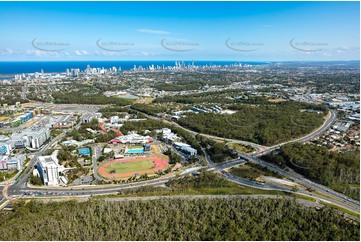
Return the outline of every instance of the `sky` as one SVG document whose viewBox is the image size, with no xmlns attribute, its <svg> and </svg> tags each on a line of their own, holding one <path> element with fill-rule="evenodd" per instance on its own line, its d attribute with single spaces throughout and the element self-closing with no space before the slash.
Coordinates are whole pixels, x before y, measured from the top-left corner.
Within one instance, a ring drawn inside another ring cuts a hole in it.
<svg viewBox="0 0 361 242">
<path fill-rule="evenodd" d="M 354 2 L 0 2 L 0 28 L 1 32 L 0 45 L 0 61 L 27 61 L 106 60 L 214 60 L 249 61 L 296 61 L 359 60 L 360 52 L 360 2 Z"/>
</svg>

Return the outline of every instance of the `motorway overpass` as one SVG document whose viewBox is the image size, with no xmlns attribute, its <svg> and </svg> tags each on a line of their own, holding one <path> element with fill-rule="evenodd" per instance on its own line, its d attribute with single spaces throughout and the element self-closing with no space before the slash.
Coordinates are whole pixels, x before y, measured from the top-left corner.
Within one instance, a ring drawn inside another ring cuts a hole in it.
<svg viewBox="0 0 361 242">
<path fill-rule="evenodd" d="M 21 177 L 13 184 L 7 188 L 7 192 L 10 197 L 17 197 L 21 196 L 30 197 L 40 197 L 51 196 L 55 197 L 68 196 L 85 196 L 96 195 L 113 194 L 125 189 L 132 189 L 147 186 L 152 186 L 163 185 L 175 176 L 130 184 L 94 186 L 70 187 L 61 187 L 57 188 L 45 187 L 41 187 L 33 188 L 27 187 L 27 179 L 32 167 L 34 166 L 36 160 L 35 158 L 31 160 L 29 165 Z M 237 159 L 219 164 L 214 164 L 208 159 L 208 167 L 217 171 L 222 171 L 231 167 L 240 165 L 248 161 L 256 163 L 265 166 L 270 169 L 277 172 L 286 177 L 322 193 L 331 198 L 327 201 L 338 205 L 359 213 L 359 202 L 345 197 L 345 196 L 313 182 L 299 175 L 292 174 L 265 162 L 256 157 L 262 153 L 259 153 L 252 156 L 243 154 L 239 155 L 241 159 Z M 331 110 L 331 115 L 322 126 L 309 135 L 286 143 L 293 142 L 304 142 L 314 138 L 320 135 L 327 130 L 334 120 L 336 116 L 335 112 Z M 224 177 L 228 179 L 243 185 L 256 187 L 260 189 L 285 189 L 273 186 L 258 184 L 254 182 L 223 173 Z M 41 155 L 61 138 L 66 134 L 64 133 L 57 137 L 50 143 L 35 155 Z M 280 145 L 266 148 L 267 153 L 280 147 Z M 194 135 L 199 133 L 185 129 Z M 150 118 L 160 120 L 159 118 L 154 117 L 147 115 Z M 343 203 L 339 203 L 341 199 Z M 80 123 L 77 126 L 79 127 Z"/>
</svg>

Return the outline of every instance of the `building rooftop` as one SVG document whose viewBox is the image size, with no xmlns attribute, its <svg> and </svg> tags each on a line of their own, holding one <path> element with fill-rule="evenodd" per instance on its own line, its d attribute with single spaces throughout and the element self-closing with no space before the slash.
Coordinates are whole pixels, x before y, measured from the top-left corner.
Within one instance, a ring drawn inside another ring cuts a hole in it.
<svg viewBox="0 0 361 242">
<path fill-rule="evenodd" d="M 181 147 L 190 147 L 190 145 L 185 143 L 179 142 L 174 142 L 174 145 Z"/>
<path fill-rule="evenodd" d="M 51 155 L 47 156 L 40 156 L 38 157 L 38 161 L 39 161 L 42 167 L 57 167 L 59 166 L 57 156 L 58 151 L 53 151 L 55 152 Z"/>
</svg>

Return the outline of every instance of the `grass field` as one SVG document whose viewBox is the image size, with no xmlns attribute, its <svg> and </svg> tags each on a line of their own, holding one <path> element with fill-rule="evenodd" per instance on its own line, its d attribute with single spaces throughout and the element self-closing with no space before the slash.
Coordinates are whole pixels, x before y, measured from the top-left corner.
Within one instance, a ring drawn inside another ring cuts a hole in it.
<svg viewBox="0 0 361 242">
<path fill-rule="evenodd" d="M 149 157 L 129 157 L 119 160 L 115 160 L 103 163 L 99 166 L 98 170 L 98 174 L 108 179 L 125 179 L 133 176 L 134 175 L 140 175 L 145 174 L 152 175 L 158 171 L 166 169 L 168 167 L 169 157 L 161 154 L 157 154 Z"/>
<path fill-rule="evenodd" d="M 154 167 L 152 160 L 148 159 L 150 160 L 146 160 L 135 162 L 120 162 L 112 164 L 108 165 L 110 166 L 105 167 L 105 172 L 110 173 L 120 173 L 135 172 L 145 170 L 153 169 Z"/>
</svg>

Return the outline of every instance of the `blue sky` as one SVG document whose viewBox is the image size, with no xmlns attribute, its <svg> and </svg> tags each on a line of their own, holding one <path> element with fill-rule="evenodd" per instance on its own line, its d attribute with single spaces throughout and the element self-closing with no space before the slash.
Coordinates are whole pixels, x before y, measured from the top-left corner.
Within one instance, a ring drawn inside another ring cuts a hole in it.
<svg viewBox="0 0 361 242">
<path fill-rule="evenodd" d="M 317 60 L 359 60 L 360 25 L 359 2 L 0 2 L 1 13 L 0 18 L 1 37 L 0 42 L 0 61 L 33 60 L 181 60 L 215 60 L 260 61 Z"/>
</svg>

